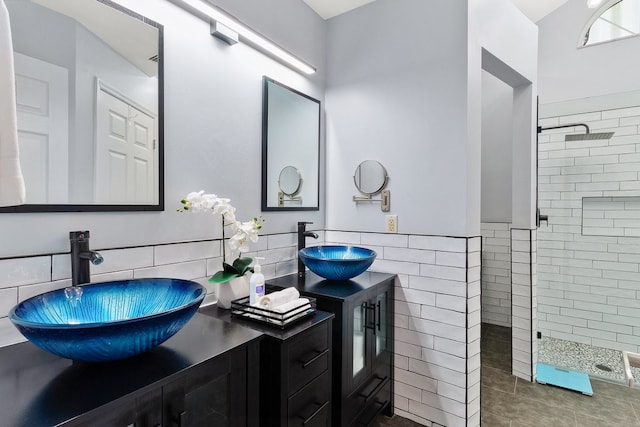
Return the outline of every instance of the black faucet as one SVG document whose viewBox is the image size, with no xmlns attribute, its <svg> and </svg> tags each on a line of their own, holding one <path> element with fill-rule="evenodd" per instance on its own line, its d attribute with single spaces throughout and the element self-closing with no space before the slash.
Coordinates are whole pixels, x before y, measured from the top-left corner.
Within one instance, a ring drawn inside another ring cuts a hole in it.
<svg viewBox="0 0 640 427">
<path fill-rule="evenodd" d="M 89 249 L 89 231 L 74 231 L 69 233 L 71 252 L 72 280 L 72 286 L 76 286 L 90 282 L 90 267 L 89 262 L 95 265 L 101 264 L 103 262 L 103 258 L 100 254 Z"/>
<path fill-rule="evenodd" d="M 310 231 L 306 231 L 306 224 L 313 224 L 313 222 L 297 222 L 298 240 L 298 252 L 302 249 L 306 247 L 306 237 L 313 237 L 315 240 L 319 237 L 317 233 Z M 298 278 L 305 278 L 305 266 L 298 255 Z"/>
</svg>

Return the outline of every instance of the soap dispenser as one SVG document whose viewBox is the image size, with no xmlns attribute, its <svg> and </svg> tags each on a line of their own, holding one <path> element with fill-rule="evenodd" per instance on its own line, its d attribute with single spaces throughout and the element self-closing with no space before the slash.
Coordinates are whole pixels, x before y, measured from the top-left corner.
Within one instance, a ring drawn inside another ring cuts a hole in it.
<svg viewBox="0 0 640 427">
<path fill-rule="evenodd" d="M 250 279 L 250 305 L 256 305 L 261 297 L 265 295 L 265 281 L 264 276 L 261 271 L 261 266 L 258 260 L 263 258 L 259 257 L 255 257 L 256 261 L 254 267 L 254 272 Z"/>
</svg>

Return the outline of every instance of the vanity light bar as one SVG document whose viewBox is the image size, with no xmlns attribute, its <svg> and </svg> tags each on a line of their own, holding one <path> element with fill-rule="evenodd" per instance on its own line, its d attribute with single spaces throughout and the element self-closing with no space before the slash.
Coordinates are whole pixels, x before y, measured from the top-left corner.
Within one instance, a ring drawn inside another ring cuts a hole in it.
<svg viewBox="0 0 640 427">
<path fill-rule="evenodd" d="M 174 0 L 175 2 L 183 4 L 217 22 L 238 34 L 241 38 L 241 40 L 269 54 L 274 56 L 300 71 L 309 74 L 315 73 L 316 69 L 310 65 L 304 62 L 285 50 L 231 17 L 216 7 L 210 5 L 201 0 Z"/>
</svg>

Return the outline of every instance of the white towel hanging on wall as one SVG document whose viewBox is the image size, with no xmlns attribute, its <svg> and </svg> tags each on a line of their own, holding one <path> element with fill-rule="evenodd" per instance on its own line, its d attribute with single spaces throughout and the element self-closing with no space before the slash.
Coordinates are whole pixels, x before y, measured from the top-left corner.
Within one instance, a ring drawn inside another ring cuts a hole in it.
<svg viewBox="0 0 640 427">
<path fill-rule="evenodd" d="M 21 205 L 25 203 L 25 188 L 20 166 L 17 132 L 17 122 L 13 52 L 9 16 L 4 0 L 0 0 L 0 206 L 10 206 Z"/>
</svg>

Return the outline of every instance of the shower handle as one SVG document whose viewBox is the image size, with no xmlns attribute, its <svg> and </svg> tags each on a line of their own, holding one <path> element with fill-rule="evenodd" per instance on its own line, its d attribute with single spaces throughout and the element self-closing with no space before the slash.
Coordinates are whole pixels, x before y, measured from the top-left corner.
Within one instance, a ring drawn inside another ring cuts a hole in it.
<svg viewBox="0 0 640 427">
<path fill-rule="evenodd" d="M 544 215 L 540 214 L 540 210 L 541 209 L 537 208 L 536 217 L 536 224 L 539 229 L 540 226 L 542 221 L 544 221 L 547 225 L 548 227 L 548 215 Z"/>
</svg>

